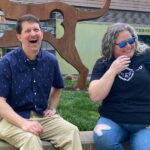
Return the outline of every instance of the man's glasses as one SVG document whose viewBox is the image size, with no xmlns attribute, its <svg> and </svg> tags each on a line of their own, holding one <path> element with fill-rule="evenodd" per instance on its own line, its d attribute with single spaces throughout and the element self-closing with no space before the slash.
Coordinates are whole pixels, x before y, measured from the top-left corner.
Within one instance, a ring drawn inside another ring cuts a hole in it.
<svg viewBox="0 0 150 150">
<path fill-rule="evenodd" d="M 132 37 L 127 40 L 128 41 L 123 41 L 119 43 L 114 43 L 117 45 L 121 48 L 123 48 L 128 44 L 126 43 L 133 44 L 135 43 L 135 41 L 136 38 L 135 37 Z"/>
</svg>

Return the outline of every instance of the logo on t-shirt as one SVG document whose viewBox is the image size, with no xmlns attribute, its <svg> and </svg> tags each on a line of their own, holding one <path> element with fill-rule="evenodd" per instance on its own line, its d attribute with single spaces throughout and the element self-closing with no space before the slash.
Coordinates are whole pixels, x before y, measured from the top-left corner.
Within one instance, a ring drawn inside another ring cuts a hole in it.
<svg viewBox="0 0 150 150">
<path fill-rule="evenodd" d="M 134 74 L 134 70 L 129 68 L 127 68 L 124 70 L 119 74 L 118 75 L 119 78 L 125 81 L 130 81 L 132 78 Z"/>
</svg>

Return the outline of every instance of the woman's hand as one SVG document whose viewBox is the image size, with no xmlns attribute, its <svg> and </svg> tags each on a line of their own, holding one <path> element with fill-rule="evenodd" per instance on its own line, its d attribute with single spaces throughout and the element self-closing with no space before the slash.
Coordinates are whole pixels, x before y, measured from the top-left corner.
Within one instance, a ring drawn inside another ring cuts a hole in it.
<svg viewBox="0 0 150 150">
<path fill-rule="evenodd" d="M 111 65 L 110 68 L 111 70 L 115 71 L 116 74 L 118 74 L 122 71 L 128 67 L 131 61 L 130 62 L 130 58 L 125 55 L 121 55 L 123 56 L 120 56 L 115 60 L 114 61 Z"/>
</svg>

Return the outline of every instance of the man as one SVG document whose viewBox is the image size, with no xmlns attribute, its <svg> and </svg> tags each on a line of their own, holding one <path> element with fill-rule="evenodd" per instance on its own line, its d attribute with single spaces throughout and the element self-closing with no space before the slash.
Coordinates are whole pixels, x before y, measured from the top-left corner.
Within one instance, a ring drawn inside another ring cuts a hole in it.
<svg viewBox="0 0 150 150">
<path fill-rule="evenodd" d="M 28 14 L 23 16 L 18 20 L 16 29 L 17 33 L 17 39 L 21 42 L 21 46 L 13 51 L 5 55 L 0 61 L 0 114 L 1 118 L 0 125 L 0 138 L 6 141 L 14 146 L 23 150 L 43 150 L 41 140 L 49 140 L 56 147 L 62 150 L 82 150 L 79 134 L 77 127 L 70 123 L 64 120 L 57 114 L 55 110 L 59 101 L 61 90 L 64 86 L 63 82 L 59 68 L 58 63 L 54 55 L 47 52 L 41 50 L 41 44 L 43 37 L 43 33 L 41 30 L 38 18 L 32 15 Z M 50 99 L 50 104 L 48 108 L 48 99 Z"/>
</svg>

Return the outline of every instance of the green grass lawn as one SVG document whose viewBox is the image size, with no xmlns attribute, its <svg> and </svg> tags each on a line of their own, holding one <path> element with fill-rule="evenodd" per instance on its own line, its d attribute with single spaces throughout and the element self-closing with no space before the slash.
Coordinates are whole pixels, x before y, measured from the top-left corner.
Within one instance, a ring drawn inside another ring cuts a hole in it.
<svg viewBox="0 0 150 150">
<path fill-rule="evenodd" d="M 97 103 L 92 102 L 89 97 L 88 91 L 81 91 L 67 90 L 63 90 L 61 97 L 60 102 L 58 106 L 58 111 L 61 116 L 65 119 L 74 124 L 78 127 L 80 131 L 84 131 L 93 130 L 94 127 L 99 116 L 97 111 L 99 104 Z M 65 86 L 72 86 L 72 83 L 69 83 L 72 81 L 67 81 L 66 83 L 65 81 Z"/>
</svg>

